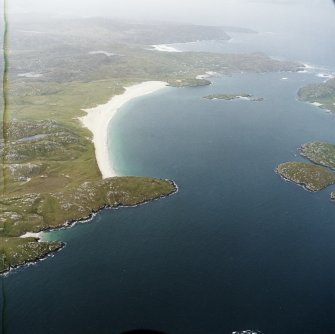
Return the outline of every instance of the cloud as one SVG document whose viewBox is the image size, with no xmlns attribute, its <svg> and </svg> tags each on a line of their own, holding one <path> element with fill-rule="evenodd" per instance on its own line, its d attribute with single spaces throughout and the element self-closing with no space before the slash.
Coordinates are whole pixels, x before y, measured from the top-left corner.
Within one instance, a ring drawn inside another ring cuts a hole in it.
<svg viewBox="0 0 335 334">
<path fill-rule="evenodd" d="M 97 16 L 154 20 L 174 21 L 203 24 L 224 25 L 236 25 L 249 27 L 257 29 L 276 30 L 285 29 L 288 24 L 295 26 L 304 25 L 310 20 L 312 24 L 316 23 L 321 20 L 334 20 L 335 14 L 332 0 L 205 0 L 91 0 L 9 0 L 11 12 L 41 13 L 46 13 L 56 15 L 79 16 Z"/>
</svg>

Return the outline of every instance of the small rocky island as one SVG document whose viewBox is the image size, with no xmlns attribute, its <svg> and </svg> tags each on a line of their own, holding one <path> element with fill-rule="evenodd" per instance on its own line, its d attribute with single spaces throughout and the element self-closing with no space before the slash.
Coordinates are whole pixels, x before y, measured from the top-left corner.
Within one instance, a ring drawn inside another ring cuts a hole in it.
<svg viewBox="0 0 335 334">
<path fill-rule="evenodd" d="M 212 94 L 204 97 L 205 99 L 214 100 L 224 100 L 228 101 L 235 100 L 244 100 L 248 101 L 259 102 L 264 100 L 264 98 L 256 97 L 252 95 L 248 94 Z"/>
<path fill-rule="evenodd" d="M 288 162 L 279 165 L 276 170 L 284 179 L 295 183 L 302 186 L 306 189 L 313 192 L 322 190 L 328 186 L 335 183 L 335 174 L 330 171 L 326 168 L 313 164 L 302 162 Z"/>
<path fill-rule="evenodd" d="M 277 167 L 276 172 L 285 179 L 293 182 L 299 185 L 303 185 L 306 190 L 313 191 L 319 191 L 335 183 L 335 174 L 334 170 L 335 166 L 335 145 L 321 142 L 311 142 L 303 145 L 300 149 L 300 155 L 311 161 L 309 162 L 287 162 L 282 164 Z M 332 193 L 331 198 L 335 200 L 335 194 Z"/>
<path fill-rule="evenodd" d="M 335 175 L 335 145 L 333 144 L 321 142 L 310 142 L 302 145 L 299 151 L 301 156 L 309 160 L 311 162 L 289 162 L 279 165 L 276 170 L 281 176 L 285 179 L 304 186 L 305 189 L 312 191 L 318 191 L 334 183 Z M 331 78 L 322 83 L 312 84 L 306 86 L 299 89 L 298 94 L 299 100 L 310 103 L 320 108 L 335 112 L 335 78 Z M 335 201 L 335 192 L 331 192 L 331 199 Z"/>
</svg>

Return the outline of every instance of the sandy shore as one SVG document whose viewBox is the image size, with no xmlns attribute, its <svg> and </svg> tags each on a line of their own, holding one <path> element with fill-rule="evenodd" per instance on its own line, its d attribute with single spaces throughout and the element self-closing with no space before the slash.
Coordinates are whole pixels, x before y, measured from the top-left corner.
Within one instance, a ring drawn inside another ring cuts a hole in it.
<svg viewBox="0 0 335 334">
<path fill-rule="evenodd" d="M 176 48 L 168 44 L 161 44 L 159 45 L 152 45 L 153 49 L 153 50 L 157 51 L 166 52 L 177 52 L 179 53 L 183 51 L 179 50 Z"/>
<path fill-rule="evenodd" d="M 36 238 L 40 239 L 41 237 L 41 233 L 43 232 L 36 233 L 28 232 L 23 235 L 19 237 L 22 238 Z"/>
<path fill-rule="evenodd" d="M 89 109 L 82 109 L 88 114 L 80 119 L 83 125 L 89 129 L 93 134 L 93 141 L 95 148 L 96 159 L 103 178 L 113 177 L 117 175 L 113 167 L 113 163 L 109 157 L 108 142 L 108 127 L 110 122 L 118 110 L 129 101 L 135 98 L 149 94 L 166 87 L 167 83 L 159 81 L 149 81 L 126 88 L 126 91 L 121 95 L 116 95 L 108 103 Z"/>
<path fill-rule="evenodd" d="M 216 72 L 212 71 L 208 71 L 206 72 L 205 73 L 205 74 L 198 75 L 197 74 L 196 79 L 207 79 L 211 77 L 218 76 L 220 75 Z"/>
<path fill-rule="evenodd" d="M 318 102 L 312 102 L 311 104 L 317 107 L 322 107 L 320 106 L 324 105 Z"/>
</svg>

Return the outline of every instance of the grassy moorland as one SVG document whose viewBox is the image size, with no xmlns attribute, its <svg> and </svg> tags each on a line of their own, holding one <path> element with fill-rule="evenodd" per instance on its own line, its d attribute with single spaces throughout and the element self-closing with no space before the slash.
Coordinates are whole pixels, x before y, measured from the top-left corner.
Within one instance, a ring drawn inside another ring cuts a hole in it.
<svg viewBox="0 0 335 334">
<path fill-rule="evenodd" d="M 102 180 L 95 158 L 91 132 L 81 126 L 78 118 L 84 115 L 83 109 L 107 102 L 112 96 L 123 93 L 125 86 L 149 80 L 162 80 L 176 86 L 198 86 L 206 82 L 196 80 L 197 75 L 210 71 L 225 74 L 243 71 L 265 72 L 270 71 L 296 71 L 301 68 L 300 64 L 275 60 L 258 53 L 242 55 L 199 53 L 167 53 L 150 50 L 150 44 L 191 41 L 201 39 L 225 39 L 229 38 L 221 27 L 154 25 L 142 25 L 95 19 L 79 20 L 33 21 L 18 20 L 12 19 L 10 30 L 10 52 L 8 102 L 9 120 L 1 123 L 0 132 L 1 180 L 2 190 L 0 200 L 0 272 L 40 258 L 62 247 L 62 242 L 40 242 L 34 238 L 19 238 L 27 232 L 35 232 L 63 226 L 73 221 L 88 217 L 91 213 L 107 206 L 134 205 L 172 194 L 177 188 L 171 181 L 154 179 L 147 177 L 121 177 Z"/>
<path fill-rule="evenodd" d="M 0 264 L 0 272 L 38 258 L 62 247 L 62 242 L 38 242 L 33 238 L 18 238 L 26 232 L 37 232 L 43 230 L 56 228 L 75 221 L 89 218 L 91 214 L 106 207 L 131 206 L 139 204 L 171 194 L 175 191 L 175 186 L 172 182 L 144 177 L 117 177 L 98 181 L 85 182 L 74 188 L 70 188 L 62 192 L 49 192 L 25 194 L 2 198 L 1 203 L 0 215 L 1 219 L 0 224 L 2 232 L 0 238 L 0 249 L 3 253 L 3 260 Z"/>
</svg>

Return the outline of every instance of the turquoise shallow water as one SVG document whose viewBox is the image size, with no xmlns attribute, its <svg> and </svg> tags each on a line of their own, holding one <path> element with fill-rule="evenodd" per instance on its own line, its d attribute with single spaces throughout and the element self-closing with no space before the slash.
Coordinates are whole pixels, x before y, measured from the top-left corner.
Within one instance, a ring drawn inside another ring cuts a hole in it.
<svg viewBox="0 0 335 334">
<path fill-rule="evenodd" d="M 110 127 L 110 150 L 120 174 L 145 175 L 174 179 L 180 188 L 177 195 L 135 208 L 106 210 L 98 214 L 91 223 L 79 225 L 69 230 L 49 233 L 48 238 L 66 240 L 67 247 L 55 256 L 34 266 L 17 271 L 6 278 L 7 304 L 6 312 L 8 333 L 116 333 L 133 328 L 153 328 L 172 333 L 230 333 L 235 330 L 257 329 L 267 334 L 335 332 L 334 315 L 335 205 L 329 201 L 329 193 L 335 187 L 313 194 L 282 180 L 273 171 L 279 163 L 294 159 L 301 160 L 296 150 L 305 141 L 320 140 L 335 142 L 335 116 L 313 106 L 296 101 L 296 90 L 307 82 L 318 80 L 314 75 L 295 73 L 270 73 L 266 74 L 237 74 L 231 77 L 214 78 L 212 86 L 198 88 L 166 89 L 128 103 L 116 116 Z M 249 93 L 266 99 L 262 102 L 204 100 L 203 96 L 216 92 Z"/>
</svg>

